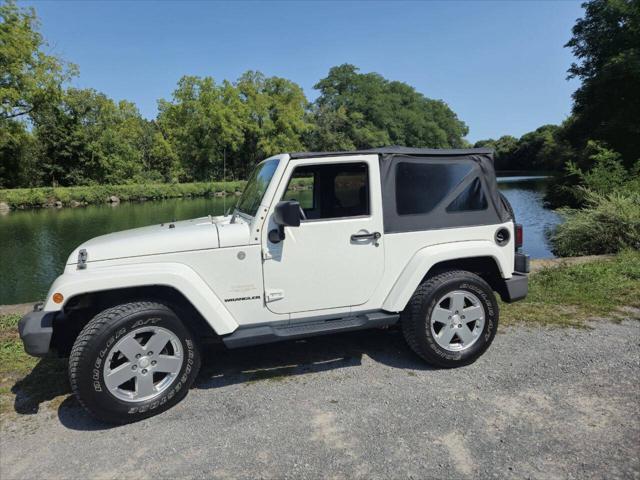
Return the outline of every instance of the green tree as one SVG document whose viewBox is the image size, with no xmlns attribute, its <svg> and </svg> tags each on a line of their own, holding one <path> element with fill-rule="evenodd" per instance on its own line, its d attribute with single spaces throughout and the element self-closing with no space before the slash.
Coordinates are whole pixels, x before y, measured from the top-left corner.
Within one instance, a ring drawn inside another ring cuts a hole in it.
<svg viewBox="0 0 640 480">
<path fill-rule="evenodd" d="M 44 52 L 46 44 L 38 31 L 39 25 L 34 9 L 20 9 L 13 0 L 0 3 L 0 187 L 9 188 L 36 184 L 37 179 L 33 177 L 35 140 L 28 127 L 32 115 L 39 110 L 58 101 L 62 91 L 62 84 L 77 72 L 74 66 Z"/>
<path fill-rule="evenodd" d="M 305 137 L 305 144 L 309 146 L 312 150 L 337 151 L 343 151 L 352 150 L 356 148 L 354 143 L 349 134 L 349 117 L 347 113 L 347 109 L 343 106 L 338 107 L 311 105 L 311 117 L 314 123 Z"/>
<path fill-rule="evenodd" d="M 11 119 L 0 120 L 0 188 L 12 188 L 32 185 L 34 179 L 30 178 L 33 168 L 33 159 L 34 137 L 27 129 L 24 123 Z"/>
<path fill-rule="evenodd" d="M 0 86 L 0 119 L 7 119 L 25 116 L 41 106 L 56 100 L 61 92 L 61 85 L 76 73 L 76 67 L 66 63 L 54 56 L 48 55 L 42 51 L 46 44 L 38 31 L 39 25 L 34 9 L 20 9 L 13 0 L 0 4 Z"/>
<path fill-rule="evenodd" d="M 605 142 L 611 148 L 621 154 L 625 164 L 630 167 L 640 156 L 640 51 L 640 0 L 591 0 L 583 4 L 585 11 L 584 17 L 578 20 L 572 30 L 573 36 L 566 45 L 579 60 L 569 68 L 569 78 L 578 78 L 583 82 L 574 94 L 573 117 L 567 126 L 568 135 L 574 145 L 580 150 L 592 139 Z"/>
<path fill-rule="evenodd" d="M 481 140 L 474 144 L 474 148 L 490 148 L 494 150 L 494 162 L 496 170 L 504 170 L 515 169 L 513 158 L 515 152 L 518 146 L 518 139 L 510 135 L 505 135 L 496 140 L 493 139 Z"/>
<path fill-rule="evenodd" d="M 572 159 L 575 154 L 565 139 L 563 127 L 555 125 L 544 125 L 531 132 L 526 133 L 519 140 L 512 136 L 504 136 L 496 140 L 491 139 L 478 141 L 474 146 L 494 149 L 494 154 L 496 169 L 501 170 L 533 170 L 560 171 L 568 160 Z"/>
<path fill-rule="evenodd" d="M 302 138 L 312 127 L 307 118 L 306 111 L 308 102 L 301 87 L 289 80 L 278 77 L 265 77 L 261 72 L 249 71 L 240 77 L 236 84 L 242 100 L 246 107 L 246 118 L 243 147 L 235 163 L 235 171 L 236 175 L 246 178 L 251 167 L 258 161 L 275 154 L 282 152 L 298 151 L 304 148 Z"/>
<path fill-rule="evenodd" d="M 154 173 L 156 166 L 151 154 L 157 146 L 153 143 L 156 139 L 154 131 L 148 141 L 147 123 L 132 103 L 124 101 L 117 103 L 103 94 L 91 89 L 78 89 L 70 88 L 64 92 L 60 102 L 40 111 L 33 116 L 35 136 L 37 140 L 38 169 L 42 184 L 51 185 L 79 185 L 97 183 L 119 184 L 158 178 Z"/>
<path fill-rule="evenodd" d="M 141 151 L 144 168 L 144 179 L 155 182 L 169 182 L 174 183 L 179 181 L 180 177 L 184 176 L 184 172 L 180 163 L 178 156 L 169 141 L 163 135 L 156 121 L 141 120 L 141 131 L 139 139 L 139 147 Z"/>
<path fill-rule="evenodd" d="M 243 143 L 247 120 L 245 103 L 241 100 L 238 88 L 226 80 L 218 86 L 211 77 L 184 76 L 180 80 L 171 101 L 159 100 L 158 125 L 178 157 L 184 173 L 183 180 L 206 180 L 222 178 L 223 170 L 223 159 L 225 152 L 230 156 L 236 153 Z"/>
<path fill-rule="evenodd" d="M 559 171 L 567 160 L 571 152 L 568 146 L 562 138 L 562 128 L 556 125 L 544 125 L 531 132 L 524 135 L 519 139 L 517 149 L 513 152 L 511 164 L 517 169 L 524 170 L 542 170 Z"/>
<path fill-rule="evenodd" d="M 344 64 L 330 69 L 328 76 L 317 83 L 314 88 L 320 91 L 320 95 L 314 104 L 313 113 L 315 128 L 308 137 L 312 148 L 320 150 L 331 149 L 336 146 L 361 149 L 393 144 L 416 147 L 429 147 L 438 148 L 459 147 L 467 145 L 463 138 L 468 132 L 467 127 L 444 102 L 427 98 L 408 85 L 401 82 L 387 80 L 379 74 L 373 73 L 361 74 L 354 65 Z"/>
</svg>

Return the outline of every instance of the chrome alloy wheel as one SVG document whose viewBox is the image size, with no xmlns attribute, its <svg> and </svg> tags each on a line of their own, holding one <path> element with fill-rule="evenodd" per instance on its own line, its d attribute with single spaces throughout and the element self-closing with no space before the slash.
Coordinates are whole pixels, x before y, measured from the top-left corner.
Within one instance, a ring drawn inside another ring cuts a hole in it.
<svg viewBox="0 0 640 480">
<path fill-rule="evenodd" d="M 439 299 L 431 315 L 430 322 L 431 333 L 439 346 L 449 351 L 462 351 L 467 349 L 475 343 L 482 333 L 485 322 L 485 311 L 483 305 L 477 296 L 467 291 L 457 290 L 448 293 Z"/>
<path fill-rule="evenodd" d="M 130 332 L 116 343 L 107 354 L 104 366 L 104 381 L 109 392 L 118 399 L 129 402 L 137 402 L 149 400 L 159 395 L 169 387 L 177 377 L 181 370 L 183 362 L 183 352 L 181 343 L 177 336 L 165 328 L 151 326 L 139 328 Z"/>
</svg>

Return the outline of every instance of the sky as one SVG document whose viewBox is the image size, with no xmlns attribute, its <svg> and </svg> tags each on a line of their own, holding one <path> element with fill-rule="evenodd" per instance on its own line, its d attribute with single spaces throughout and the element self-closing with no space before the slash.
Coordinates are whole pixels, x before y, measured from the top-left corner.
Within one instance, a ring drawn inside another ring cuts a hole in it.
<svg viewBox="0 0 640 480">
<path fill-rule="evenodd" d="M 570 49 L 562 47 L 571 37 L 571 27 L 582 14 L 579 1 L 488 1 L 340 2 L 290 1 L 286 2 L 142 1 L 30 1 L 19 2 L 24 6 L 34 6 L 41 21 L 41 31 L 49 44 L 48 51 L 78 65 L 80 73 L 73 86 L 98 89 L 115 99 L 134 101 L 144 117 L 155 118 L 158 98 L 170 99 L 181 75 L 212 76 L 216 81 L 236 79 L 246 70 L 258 70 L 267 75 L 286 77 L 301 85 L 310 101 L 317 97 L 313 85 L 327 74 L 331 67 L 345 63 L 355 64 L 363 72 L 376 72 L 389 79 L 406 82 L 428 97 L 444 100 L 469 127 L 469 142 L 510 134 L 517 137 L 544 124 L 562 122 L 571 112 L 571 95 L 578 85 L 577 80 L 567 81 L 566 72 L 573 59 Z"/>
</svg>

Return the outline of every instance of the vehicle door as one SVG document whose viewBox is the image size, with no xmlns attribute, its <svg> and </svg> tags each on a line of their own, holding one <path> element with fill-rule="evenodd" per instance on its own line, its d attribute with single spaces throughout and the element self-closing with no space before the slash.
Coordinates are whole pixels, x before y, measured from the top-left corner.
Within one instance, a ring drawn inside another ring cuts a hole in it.
<svg viewBox="0 0 640 480">
<path fill-rule="evenodd" d="M 379 164 L 377 155 L 290 160 L 269 211 L 268 226 L 262 233 L 264 285 L 267 307 L 275 313 L 309 312 L 364 304 L 368 301 L 382 278 L 384 267 L 384 247 Z M 278 201 L 295 200 L 300 203 L 300 225 L 283 227 L 284 239 L 273 241 L 269 239 L 269 231 L 279 228 L 274 222 L 273 213 Z"/>
</svg>

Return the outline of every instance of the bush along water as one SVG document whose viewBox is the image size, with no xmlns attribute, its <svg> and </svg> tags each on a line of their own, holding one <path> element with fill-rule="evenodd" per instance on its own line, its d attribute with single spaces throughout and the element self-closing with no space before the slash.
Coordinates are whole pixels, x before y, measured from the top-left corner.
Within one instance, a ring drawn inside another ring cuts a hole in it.
<svg viewBox="0 0 640 480">
<path fill-rule="evenodd" d="M 557 226 L 550 236 L 553 252 L 559 256 L 573 256 L 616 253 L 627 248 L 640 249 L 640 191 L 632 192 L 628 191 L 604 195 L 584 188 L 580 188 L 586 206 L 581 209 L 562 208 L 558 212 L 564 217 L 565 222 Z"/>
<path fill-rule="evenodd" d="M 0 205 L 4 205 L 8 209 L 17 209 L 62 206 L 77 206 L 110 202 L 156 200 L 172 198 L 188 198 L 231 195 L 239 195 L 244 189 L 247 181 L 241 180 L 228 181 L 185 183 L 165 183 L 151 184 L 147 183 L 116 185 L 102 185 L 63 187 L 47 187 L 12 189 L 0 190 Z M 292 186 L 297 189 L 304 190 L 311 188 L 313 182 L 308 178 L 301 178 L 292 180 Z"/>
<path fill-rule="evenodd" d="M 215 196 L 238 194 L 244 189 L 245 181 L 230 181 L 226 182 L 210 182 L 188 183 L 106 185 L 66 187 L 50 187 L 15 189 L 0 190 L 0 202 L 5 204 L 12 208 L 32 208 L 58 206 L 74 206 L 122 201 L 137 201 L 173 198 L 181 198 Z"/>
<path fill-rule="evenodd" d="M 546 205 L 552 208 L 565 207 L 581 208 L 587 206 L 588 193 L 593 192 L 603 195 L 607 195 L 615 193 L 625 195 L 640 191 L 640 160 L 628 168 L 625 167 L 620 154 L 607 148 L 603 144 L 590 140 L 583 154 L 586 167 L 580 167 L 576 162 L 567 162 L 561 175 L 555 178 L 550 184 L 545 197 Z"/>
</svg>

